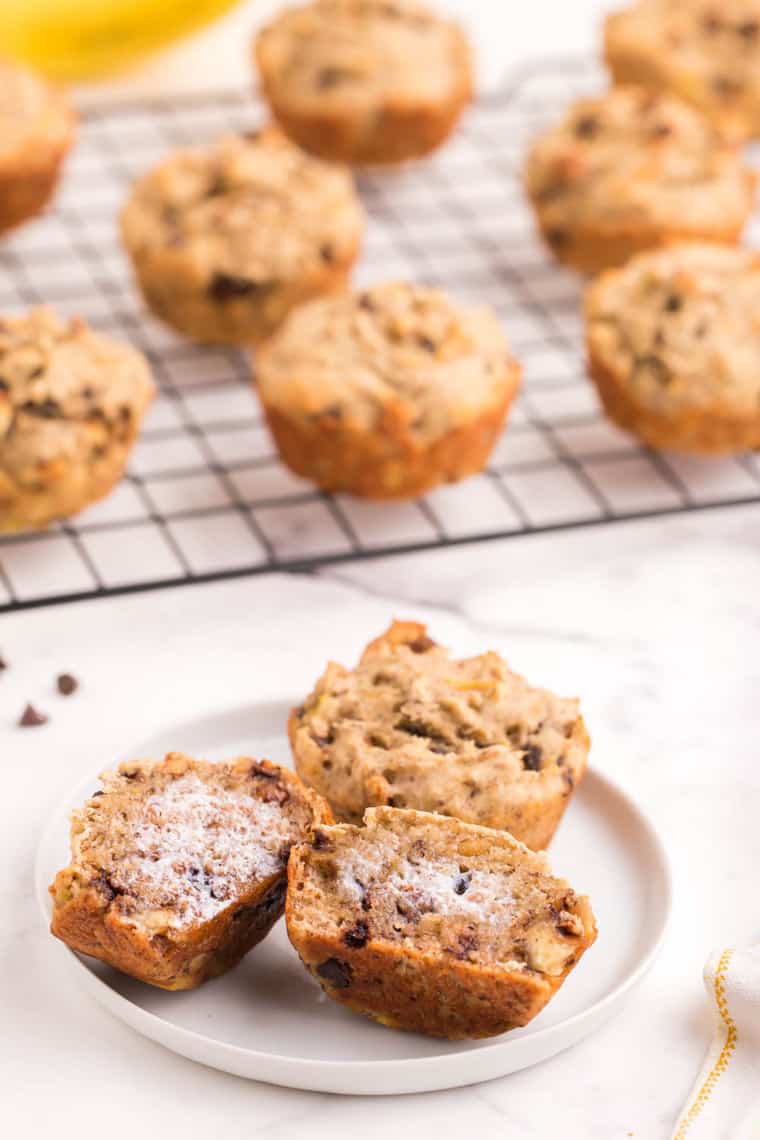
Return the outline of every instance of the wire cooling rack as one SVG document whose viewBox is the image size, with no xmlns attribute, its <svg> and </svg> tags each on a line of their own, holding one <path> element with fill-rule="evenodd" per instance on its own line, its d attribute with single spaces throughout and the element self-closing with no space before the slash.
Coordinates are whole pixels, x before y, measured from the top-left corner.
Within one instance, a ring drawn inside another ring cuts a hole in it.
<svg viewBox="0 0 760 1140">
<path fill-rule="evenodd" d="M 551 263 L 538 243 L 520 190 L 519 167 L 526 141 L 578 94 L 600 87 L 601 75 L 590 66 L 553 61 L 529 71 L 472 108 L 454 139 L 431 159 L 398 171 L 363 176 L 359 186 L 370 216 L 357 283 L 407 277 L 448 289 L 461 300 L 488 303 L 496 310 L 524 367 L 523 389 L 485 473 L 410 503 L 380 504 L 321 494 L 280 465 L 250 386 L 247 361 L 236 351 L 200 348 L 169 333 L 143 310 L 118 241 L 115 217 L 132 180 L 172 148 L 256 125 L 263 111 L 247 92 L 104 107 L 88 112 L 53 211 L 15 234 L 0 247 L 0 312 L 21 311 L 42 301 L 135 343 L 151 360 L 160 391 L 135 450 L 128 475 L 107 499 L 48 532 L 0 538 L 0 610 L 277 569 L 305 568 L 326 562 L 736 503 L 760 498 L 760 459 L 754 454 L 716 462 L 650 452 L 603 420 L 583 365 L 579 280 Z"/>
</svg>

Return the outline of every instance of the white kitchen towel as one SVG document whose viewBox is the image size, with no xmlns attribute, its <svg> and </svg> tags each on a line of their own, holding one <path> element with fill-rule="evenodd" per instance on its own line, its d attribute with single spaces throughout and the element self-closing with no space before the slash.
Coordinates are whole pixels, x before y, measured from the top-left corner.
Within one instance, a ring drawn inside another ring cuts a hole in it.
<svg viewBox="0 0 760 1140">
<path fill-rule="evenodd" d="M 723 949 L 712 954 L 704 968 L 704 983 L 715 1008 L 715 1026 L 713 1038 L 701 1070 L 673 1133 L 672 1140 L 760 1140 L 760 946 L 743 949 Z"/>
</svg>

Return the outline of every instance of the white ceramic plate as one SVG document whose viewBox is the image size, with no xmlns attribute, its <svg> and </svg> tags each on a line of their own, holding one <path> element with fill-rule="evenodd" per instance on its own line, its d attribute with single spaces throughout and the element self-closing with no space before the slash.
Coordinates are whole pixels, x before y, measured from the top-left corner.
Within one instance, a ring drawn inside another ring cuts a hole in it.
<svg viewBox="0 0 760 1140">
<path fill-rule="evenodd" d="M 591 897 L 599 927 L 599 938 L 552 1002 L 528 1027 L 482 1042 L 450 1043 L 384 1028 L 331 1002 L 304 970 L 287 939 L 283 921 L 234 971 L 191 992 L 171 994 L 145 985 L 59 946 L 82 985 L 107 1009 L 142 1034 L 193 1060 L 240 1076 L 298 1088 L 350 1094 L 391 1094 L 428 1091 L 485 1081 L 534 1064 L 576 1043 L 613 1014 L 651 966 L 664 934 L 670 903 L 669 873 L 663 849 L 650 824 L 618 787 L 591 770 L 571 803 L 551 851 L 553 869 Z M 290 764 L 284 727 L 289 705 L 269 702 L 185 723 L 130 748 L 120 759 L 162 755 L 170 749 L 218 760 L 246 753 Z M 46 923 L 50 912 L 47 888 L 57 869 L 68 861 L 68 813 L 98 786 L 95 777 L 75 789 L 54 814 L 38 849 L 36 884 Z"/>
</svg>

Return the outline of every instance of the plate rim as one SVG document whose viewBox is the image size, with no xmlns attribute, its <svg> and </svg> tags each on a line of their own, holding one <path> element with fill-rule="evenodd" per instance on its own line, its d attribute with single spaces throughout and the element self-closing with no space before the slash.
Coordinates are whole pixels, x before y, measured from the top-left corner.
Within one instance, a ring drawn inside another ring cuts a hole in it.
<svg viewBox="0 0 760 1140">
<path fill-rule="evenodd" d="M 232 1070 L 166 1043 L 161 1033 L 164 1027 L 179 1045 L 210 1047 L 226 1056 L 282 1068 L 283 1079 L 245 1074 L 236 1069 L 236 1075 L 289 1087 L 361 1095 L 394 1094 L 395 1089 L 344 1089 L 318 1084 L 302 1084 L 303 1079 L 320 1073 L 341 1074 L 340 1084 L 348 1084 L 352 1075 L 389 1074 L 403 1065 L 406 1074 L 435 1071 L 437 1079 L 426 1090 L 453 1088 L 496 1078 L 499 1074 L 460 1078 L 447 1070 L 474 1058 L 485 1063 L 520 1045 L 542 1046 L 559 1036 L 567 1039 L 565 1044 L 544 1053 L 539 1048 L 539 1058 L 505 1071 L 503 1076 L 561 1052 L 587 1034 L 573 1032 L 588 1024 L 588 1034 L 598 1027 L 646 976 L 659 955 L 670 927 L 673 905 L 673 873 L 668 850 L 648 814 L 622 785 L 589 764 L 583 779 L 596 782 L 605 794 L 621 802 L 645 833 L 658 868 L 659 886 L 656 914 L 658 925 L 649 945 L 622 980 L 595 1002 L 553 1025 L 542 1027 L 527 1037 L 510 1040 L 508 1034 L 500 1035 L 490 1044 L 433 1056 L 361 1060 L 300 1057 L 245 1047 L 181 1026 L 127 998 L 91 969 L 85 960 L 58 940 L 54 940 L 68 959 L 68 966 L 97 1003 L 122 1022 L 161 1046 L 202 1064 L 227 1072 Z M 37 841 L 34 862 L 35 893 L 46 931 L 49 935 L 51 908 L 44 862 L 54 832 L 60 827 L 62 815 L 96 776 L 92 771 L 56 798 Z M 259 701 L 207 709 L 168 728 L 150 732 L 149 741 L 159 734 L 176 735 L 189 723 L 231 719 L 259 706 L 293 705 L 287 698 L 270 697 Z"/>
</svg>

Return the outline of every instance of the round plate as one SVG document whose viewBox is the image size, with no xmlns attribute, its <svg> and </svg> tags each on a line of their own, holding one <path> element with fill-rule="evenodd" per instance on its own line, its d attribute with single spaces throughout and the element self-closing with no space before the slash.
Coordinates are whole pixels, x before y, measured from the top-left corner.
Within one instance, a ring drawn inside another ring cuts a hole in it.
<svg viewBox="0 0 760 1140">
<path fill-rule="evenodd" d="M 480 1042 L 447 1042 L 382 1027 L 329 1001 L 304 969 L 288 941 L 283 921 L 234 971 L 191 992 L 170 993 L 144 985 L 96 961 L 76 955 L 57 942 L 81 982 L 100 1003 L 138 1032 L 193 1060 L 240 1076 L 298 1088 L 349 1094 L 391 1094 L 437 1090 L 493 1079 L 550 1057 L 586 1036 L 616 1011 L 653 962 L 664 934 L 670 903 L 669 871 L 663 849 L 650 824 L 622 791 L 595 771 L 589 771 L 572 801 L 550 852 L 553 869 L 592 899 L 600 937 L 543 1012 L 528 1027 Z M 248 706 L 182 724 L 136 746 L 119 759 L 161 755 L 172 749 L 216 760 L 246 754 L 291 764 L 284 727 L 290 705 L 280 702 Z M 57 870 L 68 862 L 68 816 L 98 785 L 94 777 L 78 787 L 56 811 L 37 850 L 36 884 L 46 923 L 51 913 L 47 888 Z"/>
</svg>

